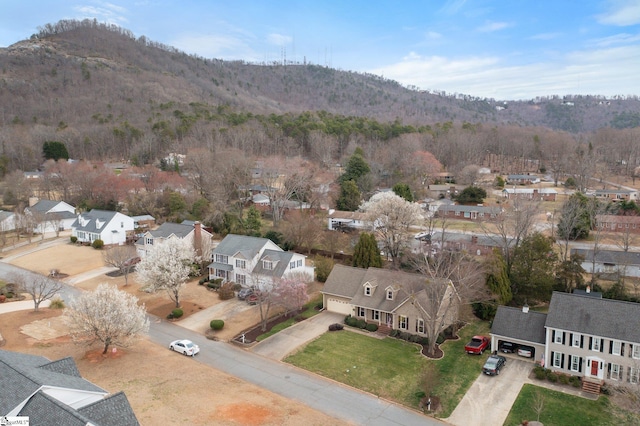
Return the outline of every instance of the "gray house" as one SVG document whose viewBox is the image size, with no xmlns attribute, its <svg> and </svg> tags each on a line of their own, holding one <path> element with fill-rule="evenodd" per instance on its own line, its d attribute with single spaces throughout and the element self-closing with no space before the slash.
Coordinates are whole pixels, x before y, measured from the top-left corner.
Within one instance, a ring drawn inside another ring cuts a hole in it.
<svg viewBox="0 0 640 426">
<path fill-rule="evenodd" d="M 22 416 L 29 417 L 30 424 L 49 426 L 84 426 L 88 425 L 103 426 L 140 425 L 124 393 L 120 392 L 113 395 L 81 377 L 73 360 L 70 356 L 53 362 L 44 357 L 8 351 L 0 350 L 0 416 L 17 417 Z"/>
<path fill-rule="evenodd" d="M 533 347 L 535 351 L 534 359 L 549 369 L 569 375 L 578 376 L 582 379 L 584 390 L 598 392 L 602 383 L 618 384 L 635 387 L 640 385 L 640 304 L 601 298 L 600 294 L 587 291 L 580 294 L 573 294 L 558 292 L 553 293 L 547 314 L 504 307 L 499 307 L 492 326 L 492 350 L 498 350 L 507 342 Z"/>
</svg>

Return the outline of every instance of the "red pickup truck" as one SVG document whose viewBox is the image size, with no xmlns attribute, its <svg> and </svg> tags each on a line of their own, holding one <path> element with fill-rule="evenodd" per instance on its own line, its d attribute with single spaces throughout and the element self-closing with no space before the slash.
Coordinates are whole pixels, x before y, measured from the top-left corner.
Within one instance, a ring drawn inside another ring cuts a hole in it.
<svg viewBox="0 0 640 426">
<path fill-rule="evenodd" d="M 486 350 L 490 343 L 489 338 L 482 336 L 474 336 L 471 340 L 465 347 L 465 351 L 469 354 L 475 354 L 480 355 Z"/>
</svg>

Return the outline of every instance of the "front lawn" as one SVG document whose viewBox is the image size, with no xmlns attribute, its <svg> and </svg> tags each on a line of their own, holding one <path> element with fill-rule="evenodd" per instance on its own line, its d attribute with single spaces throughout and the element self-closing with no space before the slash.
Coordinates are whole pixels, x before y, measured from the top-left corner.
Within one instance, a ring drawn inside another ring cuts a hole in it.
<svg viewBox="0 0 640 426">
<path fill-rule="evenodd" d="M 599 426 L 636 425 L 640 423 L 640 418 L 611 404 L 608 397 L 602 395 L 595 401 L 528 384 L 525 384 L 511 409 L 504 426 L 513 426 L 522 424 L 523 420 L 537 420 L 538 416 L 535 407 L 541 407 L 539 420 L 546 426 L 569 426 L 573 425 L 588 426 Z"/>
<path fill-rule="evenodd" d="M 320 303 L 322 303 L 322 295 L 319 295 L 308 302 L 304 305 L 302 311 L 293 317 L 288 318 L 283 321 L 279 323 L 263 334 L 262 334 L 256 338 L 256 341 L 261 341 L 285 329 L 293 325 L 297 322 L 296 317 L 300 317 L 306 319 L 318 314 L 320 311 L 315 308 Z"/>
<path fill-rule="evenodd" d="M 482 322 L 474 322 L 460 330 L 460 339 L 455 341 L 447 341 L 441 347 L 445 354 L 441 360 L 430 360 L 420 354 L 420 347 L 394 338 L 379 339 L 348 331 L 324 333 L 321 337 L 310 343 L 301 351 L 285 359 L 286 362 L 387 399 L 395 401 L 412 408 L 418 408 L 419 398 L 416 394 L 420 391 L 418 384 L 418 379 L 422 371 L 430 367 L 435 367 L 439 373 L 439 384 L 433 393 L 441 400 L 441 406 L 438 412 L 438 417 L 448 417 L 480 373 L 482 365 L 486 357 L 469 355 L 464 352 L 464 346 L 474 334 L 487 334 L 489 324 Z"/>
</svg>

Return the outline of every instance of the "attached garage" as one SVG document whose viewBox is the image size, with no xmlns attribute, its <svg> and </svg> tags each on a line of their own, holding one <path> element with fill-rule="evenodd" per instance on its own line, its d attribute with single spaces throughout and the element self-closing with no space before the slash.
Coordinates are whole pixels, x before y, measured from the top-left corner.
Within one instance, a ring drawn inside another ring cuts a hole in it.
<svg viewBox="0 0 640 426">
<path fill-rule="evenodd" d="M 323 305 L 328 311 L 333 312 L 344 314 L 345 316 L 353 314 L 353 308 L 350 302 L 350 299 L 335 296 L 324 294 L 324 298 Z"/>
<path fill-rule="evenodd" d="M 540 362 L 544 356 L 545 348 L 545 325 L 547 314 L 533 311 L 530 312 L 526 306 L 521 309 L 503 306 L 499 306 L 492 325 L 491 333 L 491 351 L 502 351 L 518 356 L 523 360 L 528 359 L 536 362 Z"/>
</svg>

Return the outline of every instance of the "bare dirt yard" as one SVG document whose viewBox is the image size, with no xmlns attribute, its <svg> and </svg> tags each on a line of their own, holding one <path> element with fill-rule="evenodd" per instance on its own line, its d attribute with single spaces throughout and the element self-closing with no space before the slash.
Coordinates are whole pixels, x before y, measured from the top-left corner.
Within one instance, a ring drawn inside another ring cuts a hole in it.
<svg viewBox="0 0 640 426">
<path fill-rule="evenodd" d="M 142 338 L 135 346 L 102 355 L 100 346 L 89 347 L 75 345 L 65 333 L 53 330 L 47 335 L 56 337 L 39 340 L 29 335 L 29 327 L 22 326 L 60 328 L 62 311 L 45 308 L 36 313 L 31 310 L 0 314 L 0 333 L 6 341 L 2 349 L 41 355 L 53 360 L 69 356 L 73 357 L 83 377 L 112 393 L 124 391 L 142 425 L 166 424 L 223 425 L 337 425 L 346 424 L 295 401 L 285 398 L 176 353 Z M 66 244 L 57 247 L 36 252 L 15 259 L 10 263 L 45 274 L 53 268 L 70 277 L 103 266 L 100 252 L 91 248 Z M 138 297 L 153 314 L 163 317 L 174 307 L 166 294 L 144 294 L 135 280 L 135 274 L 130 274 L 128 286 L 124 287 L 124 277 L 110 277 L 105 275 L 77 284 L 79 288 L 90 290 L 103 282 L 112 283 Z M 188 283 L 182 295 L 186 316 L 219 302 L 217 294 L 206 289 L 195 280 Z M 225 328 L 218 338 L 227 340 L 258 321 L 257 312 L 253 308 L 240 318 L 225 322 Z"/>
</svg>

